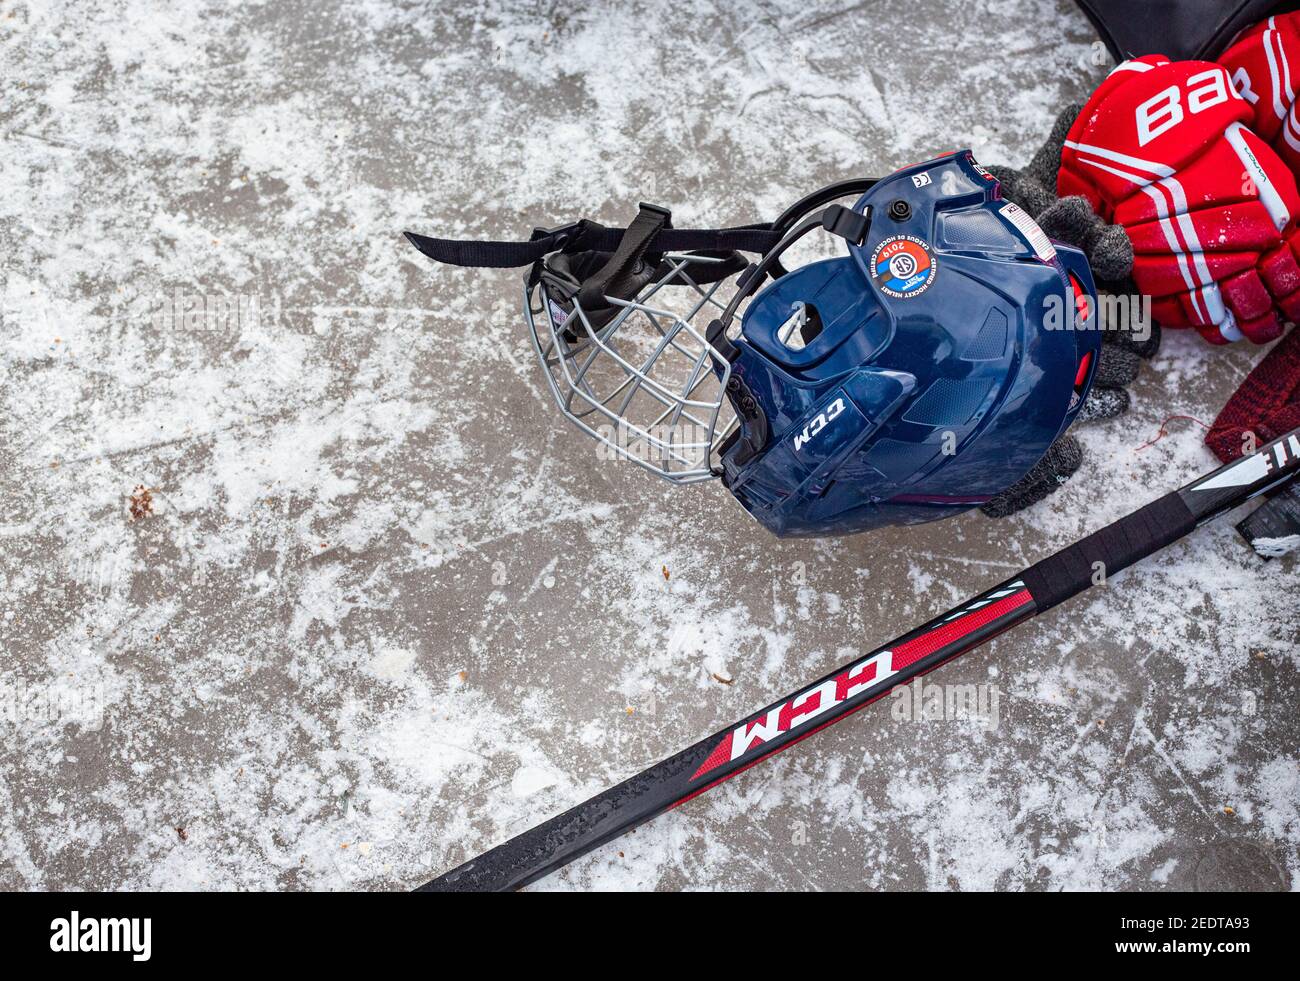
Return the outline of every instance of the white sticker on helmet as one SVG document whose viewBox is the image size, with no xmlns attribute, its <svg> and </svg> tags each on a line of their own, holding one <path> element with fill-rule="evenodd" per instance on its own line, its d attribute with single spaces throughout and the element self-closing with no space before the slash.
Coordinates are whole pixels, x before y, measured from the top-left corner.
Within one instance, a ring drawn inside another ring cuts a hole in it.
<svg viewBox="0 0 1300 981">
<path fill-rule="evenodd" d="M 1015 203 L 1009 203 L 1000 209 L 999 213 L 1028 239 L 1038 258 L 1045 262 L 1050 262 L 1056 255 L 1053 245 L 1036 221 L 1026 212 Z"/>
</svg>

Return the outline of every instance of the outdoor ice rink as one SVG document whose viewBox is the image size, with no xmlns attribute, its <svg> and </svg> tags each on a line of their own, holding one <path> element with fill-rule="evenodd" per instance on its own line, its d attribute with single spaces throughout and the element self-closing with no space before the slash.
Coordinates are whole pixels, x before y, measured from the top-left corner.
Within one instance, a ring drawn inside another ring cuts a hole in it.
<svg viewBox="0 0 1300 981">
<path fill-rule="evenodd" d="M 553 409 L 520 314 L 522 272 L 436 268 L 402 240 L 401 231 L 505 239 L 585 216 L 621 225 L 644 199 L 670 207 L 681 228 L 768 220 L 809 190 L 969 146 L 982 163 L 1024 164 L 1065 102 L 1082 100 L 1112 66 L 1081 13 L 1065 0 L 578 4 L 349 2 L 57 2 L 0 5 L 0 287 L 0 889 L 400 890 L 413 887 L 907 630 L 1053 550 L 1213 467 L 1201 430 L 1263 352 L 1173 334 L 1137 383 L 1130 415 L 1078 431 L 1090 455 L 1078 475 L 1040 507 L 997 523 L 975 512 L 939 524 L 815 542 L 774 540 L 714 484 L 679 489 L 596 453 Z M 927 684 L 973 686 L 985 709 L 976 719 L 919 719 L 893 697 L 538 883 L 536 889 L 1252 889 L 1293 889 L 1300 874 L 1300 636 L 1295 558 L 1263 564 L 1222 520 L 1069 604 L 926 677 Z"/>
</svg>

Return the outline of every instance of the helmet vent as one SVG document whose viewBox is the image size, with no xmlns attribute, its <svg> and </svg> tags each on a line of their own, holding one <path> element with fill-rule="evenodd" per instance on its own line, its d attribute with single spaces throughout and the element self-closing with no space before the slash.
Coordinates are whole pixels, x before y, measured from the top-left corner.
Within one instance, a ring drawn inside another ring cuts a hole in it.
<svg viewBox="0 0 1300 981">
<path fill-rule="evenodd" d="M 954 425 L 965 425 L 983 403 L 991 387 L 990 381 L 983 379 L 969 379 L 965 380 L 939 379 L 911 406 L 903 417 L 905 421 L 931 426 Z"/>
<path fill-rule="evenodd" d="M 938 447 L 925 444 L 913 443 L 885 438 L 877 441 L 868 454 L 866 462 L 895 484 L 901 484 L 918 475 L 924 466 L 938 454 Z"/>
<path fill-rule="evenodd" d="M 961 359 L 969 361 L 1001 360 L 1007 347 L 1008 333 L 1008 321 L 1006 315 L 1000 310 L 994 307 L 989 313 L 979 333 L 962 354 Z"/>
<path fill-rule="evenodd" d="M 1026 251 L 1024 245 L 995 214 L 983 207 L 943 214 L 940 223 L 940 237 L 944 244 L 954 249 L 999 251 L 1017 254 Z"/>
</svg>

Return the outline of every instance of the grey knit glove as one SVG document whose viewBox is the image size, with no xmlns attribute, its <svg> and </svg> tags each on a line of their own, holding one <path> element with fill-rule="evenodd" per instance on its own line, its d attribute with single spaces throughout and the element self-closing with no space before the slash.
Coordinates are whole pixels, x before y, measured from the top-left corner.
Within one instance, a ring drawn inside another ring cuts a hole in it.
<svg viewBox="0 0 1300 981">
<path fill-rule="evenodd" d="M 1034 216 L 1048 237 L 1074 246 L 1085 252 L 1101 293 L 1138 297 L 1131 276 L 1134 259 L 1133 246 L 1124 228 L 1102 221 L 1083 196 L 1057 197 L 1055 190 L 1065 138 L 1083 106 L 1070 104 L 1058 116 L 1048 137 L 1025 168 L 1018 170 L 994 165 L 988 168 L 1001 183 L 1003 196 Z M 1142 361 L 1156 354 L 1160 343 L 1159 327 L 1153 323 L 1111 322 L 1111 313 L 1122 307 L 1101 302 L 1103 345 L 1092 388 L 1076 420 L 1084 422 L 1115 417 L 1127 411 L 1131 402 L 1128 387 L 1137 379 Z M 1076 438 L 1067 433 L 1056 441 L 1040 463 L 1019 482 L 981 507 L 988 516 L 999 517 L 1014 513 L 1042 500 L 1067 480 L 1083 462 L 1083 448 Z M 1134 303 L 1121 308 L 1132 312 Z"/>
</svg>

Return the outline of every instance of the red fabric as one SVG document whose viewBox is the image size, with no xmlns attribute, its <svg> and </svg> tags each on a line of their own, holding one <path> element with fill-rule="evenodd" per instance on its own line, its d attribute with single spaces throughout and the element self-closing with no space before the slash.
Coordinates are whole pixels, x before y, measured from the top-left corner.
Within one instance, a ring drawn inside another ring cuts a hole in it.
<svg viewBox="0 0 1300 981">
<path fill-rule="evenodd" d="M 1206 437 L 1206 443 L 1222 461 L 1227 462 L 1241 455 L 1250 434 L 1255 445 L 1260 446 L 1300 426 L 1300 331 L 1294 331 L 1278 344 L 1253 370 L 1216 419 Z"/>
<path fill-rule="evenodd" d="M 1236 89 L 1251 108 L 1250 128 L 1271 145 L 1293 173 L 1300 173 L 1300 118 L 1295 105 L 1300 86 L 1300 11 L 1273 16 L 1242 33 L 1218 60 L 1229 72 Z"/>
<path fill-rule="evenodd" d="M 1258 344 L 1276 339 L 1300 306 L 1300 232 L 1296 231 L 1300 205 L 1295 178 L 1266 142 L 1242 125 L 1253 118 L 1252 106 L 1234 90 L 1227 69 L 1211 62 L 1173 62 L 1153 54 L 1120 65 L 1094 93 L 1069 132 L 1058 177 L 1058 194 L 1085 194 L 1099 215 L 1126 228 L 1135 251 L 1134 279 L 1139 289 L 1153 299 L 1153 317 L 1167 327 L 1193 327 L 1214 344 L 1243 335 Z"/>
</svg>

